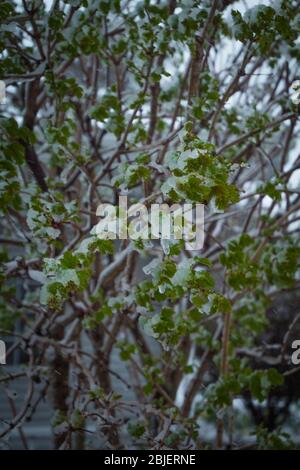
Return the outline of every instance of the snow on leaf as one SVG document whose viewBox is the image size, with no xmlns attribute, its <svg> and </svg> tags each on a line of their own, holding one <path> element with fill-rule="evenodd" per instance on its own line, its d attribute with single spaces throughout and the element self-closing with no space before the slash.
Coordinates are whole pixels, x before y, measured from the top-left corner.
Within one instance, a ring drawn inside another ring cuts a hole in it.
<svg viewBox="0 0 300 470">
<path fill-rule="evenodd" d="M 56 229 L 52 227 L 47 227 L 44 229 L 44 233 L 50 238 L 53 239 L 57 239 L 60 235 L 60 230 Z"/>
<path fill-rule="evenodd" d="M 161 263 L 160 259 L 159 258 L 155 258 L 147 265 L 143 268 L 143 272 L 147 275 L 151 274 L 152 276 L 153 274 L 158 272 L 158 268 Z"/>
<path fill-rule="evenodd" d="M 180 264 L 177 269 L 176 273 L 174 275 L 171 280 L 173 285 L 185 285 L 189 278 L 191 273 L 191 267 L 193 264 L 193 259 L 184 259 Z"/>
<path fill-rule="evenodd" d="M 30 278 L 35 281 L 41 284 L 45 284 L 47 280 L 47 276 L 42 272 L 37 270 L 29 269 L 28 268 L 28 273 Z"/>
</svg>

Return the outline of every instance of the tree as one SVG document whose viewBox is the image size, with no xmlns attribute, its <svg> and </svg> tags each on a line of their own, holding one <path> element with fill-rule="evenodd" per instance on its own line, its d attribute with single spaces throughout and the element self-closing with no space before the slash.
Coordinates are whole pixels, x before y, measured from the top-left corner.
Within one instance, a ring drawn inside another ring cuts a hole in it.
<svg viewBox="0 0 300 470">
<path fill-rule="evenodd" d="M 26 354 L 26 367 L 14 375 L 3 372 L 0 383 L 10 383 L 23 374 L 29 387 L 22 406 L 1 429 L 1 438 L 33 416 L 43 396 L 48 396 L 55 408 L 54 446 L 61 449 L 90 447 L 90 425 L 97 448 L 206 448 L 239 447 L 250 442 L 251 423 L 244 430 L 245 438 L 239 439 L 239 400 L 246 404 L 257 424 L 254 447 L 262 448 L 293 446 L 291 439 L 279 429 L 280 399 L 286 398 L 285 419 L 298 394 L 288 394 L 300 371 L 291 364 L 292 344 L 299 331 L 299 312 L 283 310 L 279 331 L 273 307 L 296 297 L 299 284 L 299 130 L 297 92 L 291 88 L 298 77 L 300 14 L 299 1 L 282 0 L 245 9 L 240 2 L 221 0 L 205 1 L 67 0 L 1 2 L 0 77 L 6 84 L 7 104 L 1 106 L 0 126 L 1 182 L 1 296 L 0 333 L 15 339 L 7 355 L 20 347 Z M 96 213 L 99 203 L 117 204 L 119 194 L 127 194 L 130 202 L 205 204 L 205 243 L 202 250 L 188 252 L 181 240 L 100 240 L 93 230 L 99 221 Z M 213 439 L 205 437 L 208 424 L 213 425 Z M 15 331 L 16 321 L 23 326 L 20 334 Z M 38 397 L 33 393 L 42 384 Z"/>
</svg>

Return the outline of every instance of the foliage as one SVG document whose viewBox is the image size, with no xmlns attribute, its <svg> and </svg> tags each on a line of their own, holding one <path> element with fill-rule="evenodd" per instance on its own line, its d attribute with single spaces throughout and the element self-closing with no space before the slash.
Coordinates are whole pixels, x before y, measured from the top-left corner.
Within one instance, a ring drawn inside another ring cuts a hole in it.
<svg viewBox="0 0 300 470">
<path fill-rule="evenodd" d="M 0 156 L 1 266 L 0 337 L 9 334 L 26 353 L 27 379 L 35 390 L 38 382 L 54 408 L 54 447 L 61 448 L 76 447 L 144 447 L 158 449 L 239 447 L 253 441 L 256 448 L 290 448 L 296 445 L 281 427 L 282 400 L 289 415 L 291 379 L 300 375 L 290 362 L 290 344 L 297 331 L 297 312 L 279 319 L 271 313 L 284 294 L 293 296 L 299 284 L 299 124 L 297 107 L 290 99 L 292 82 L 296 80 L 299 57 L 300 1 L 282 0 L 245 9 L 240 1 L 61 0 L 57 1 L 4 0 L 0 10 L 0 78 L 7 84 L 7 103 L 0 108 Z M 187 252 L 181 240 L 99 240 L 95 234 L 97 205 L 104 202 L 116 204 L 119 194 L 127 194 L 131 203 L 200 203 L 205 205 L 205 241 L 203 250 Z M 0 437 L 5 437 L 22 423 L 27 398 L 10 425 L 1 424 Z M 242 403 L 251 423 L 240 431 L 238 403 Z M 90 424 L 96 430 L 93 438 L 83 429 Z M 213 438 L 206 434 L 207 427 L 213 425 Z M 25 414 L 39 407 L 39 398 Z M 23 331 L 15 333 L 21 322 Z"/>
</svg>

